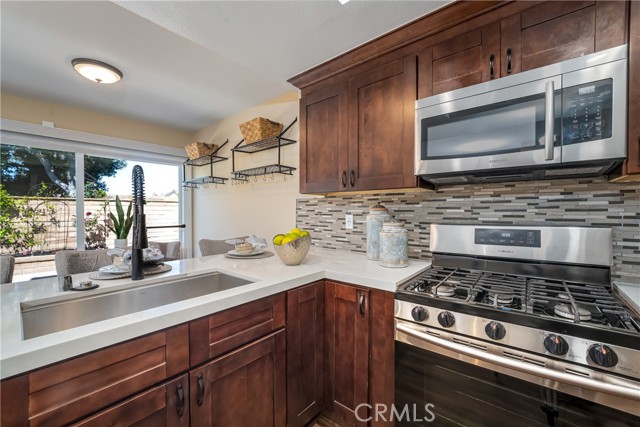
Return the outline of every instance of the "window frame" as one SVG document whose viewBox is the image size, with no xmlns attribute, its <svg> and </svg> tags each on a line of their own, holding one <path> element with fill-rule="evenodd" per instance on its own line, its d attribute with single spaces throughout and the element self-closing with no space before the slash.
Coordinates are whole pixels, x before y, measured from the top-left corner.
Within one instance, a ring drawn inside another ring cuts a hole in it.
<svg viewBox="0 0 640 427">
<path fill-rule="evenodd" d="M 7 119 L 0 119 L 0 144 L 71 152 L 75 154 L 76 170 L 76 219 L 84 218 L 84 156 L 93 156 L 178 166 L 178 176 L 179 182 L 183 182 L 185 178 L 184 174 L 191 172 L 181 167 L 185 159 L 184 150 L 176 147 L 172 147 L 144 142 L 44 126 Z M 187 258 L 192 257 L 192 232 L 191 221 L 185 221 L 191 218 L 192 194 L 184 191 L 183 187 L 179 184 L 179 224 L 186 224 L 182 238 L 183 256 Z M 84 250 L 84 243 L 85 227 L 76 227 L 77 249 Z"/>
</svg>

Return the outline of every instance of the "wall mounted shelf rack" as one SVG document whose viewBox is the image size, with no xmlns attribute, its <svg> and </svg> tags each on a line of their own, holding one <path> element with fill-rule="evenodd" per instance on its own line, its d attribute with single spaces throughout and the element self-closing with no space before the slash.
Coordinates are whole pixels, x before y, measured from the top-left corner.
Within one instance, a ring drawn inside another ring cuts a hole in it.
<svg viewBox="0 0 640 427">
<path fill-rule="evenodd" d="M 282 137 L 297 121 L 297 117 L 277 136 L 268 138 L 258 141 L 243 145 L 244 139 L 239 142 L 232 150 L 232 172 L 231 179 L 237 181 L 248 182 L 250 176 L 269 175 L 279 174 L 286 175 L 292 175 L 297 168 L 281 164 L 281 151 L 282 147 L 296 143 L 297 141 L 287 138 Z M 277 149 L 277 163 L 241 170 L 236 170 L 235 159 L 235 153 L 242 153 L 251 154 L 272 149 Z"/>
<path fill-rule="evenodd" d="M 210 184 L 225 184 L 228 178 L 222 177 L 214 176 L 213 171 L 213 165 L 216 163 L 228 160 L 228 157 L 223 157 L 216 154 L 229 142 L 228 138 L 224 143 L 217 148 L 213 153 L 183 162 L 183 176 L 186 176 L 186 166 L 195 166 L 199 167 L 209 165 L 210 169 L 210 175 L 183 181 L 183 188 L 189 188 L 196 189 L 202 186 L 207 186 Z"/>
</svg>

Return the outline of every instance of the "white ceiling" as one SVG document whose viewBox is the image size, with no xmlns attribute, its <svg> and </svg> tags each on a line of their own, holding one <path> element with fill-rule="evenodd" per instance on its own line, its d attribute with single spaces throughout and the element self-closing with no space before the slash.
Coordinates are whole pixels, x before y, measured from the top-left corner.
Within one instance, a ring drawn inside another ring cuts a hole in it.
<svg viewBox="0 0 640 427">
<path fill-rule="evenodd" d="M 166 125 L 187 130 L 199 130 L 223 118 L 292 90 L 288 78 L 443 6 L 450 1 L 352 0 L 343 6 L 337 0 L 259 1 L 41 1 L 2 1 L 0 3 L 1 91 Z M 121 69 L 125 75 L 122 81 L 112 85 L 99 85 L 84 79 L 73 71 L 70 62 L 74 57 L 87 57 L 107 62 Z"/>
</svg>

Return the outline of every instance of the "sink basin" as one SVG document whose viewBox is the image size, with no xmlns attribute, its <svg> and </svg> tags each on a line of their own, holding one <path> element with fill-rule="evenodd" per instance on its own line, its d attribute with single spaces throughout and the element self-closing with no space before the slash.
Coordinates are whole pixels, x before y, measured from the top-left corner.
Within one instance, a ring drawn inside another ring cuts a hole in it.
<svg viewBox="0 0 640 427">
<path fill-rule="evenodd" d="M 222 273 L 214 273 L 167 283 L 154 284 L 59 302 L 50 303 L 26 302 L 21 304 L 23 333 L 23 339 L 28 339 L 144 310 L 238 287 L 252 283 L 251 281 Z"/>
</svg>

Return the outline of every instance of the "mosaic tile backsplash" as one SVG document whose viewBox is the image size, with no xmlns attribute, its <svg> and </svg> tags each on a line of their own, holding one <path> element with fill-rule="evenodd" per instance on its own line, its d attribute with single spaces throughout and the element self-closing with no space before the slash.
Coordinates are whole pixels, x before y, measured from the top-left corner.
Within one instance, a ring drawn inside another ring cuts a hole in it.
<svg viewBox="0 0 640 427">
<path fill-rule="evenodd" d="M 539 225 L 586 226 L 612 227 L 613 231 L 613 250 L 614 264 L 612 270 L 612 279 L 640 285 L 640 183 L 614 184 L 607 182 L 605 178 L 540 181 L 446 187 L 435 191 L 349 195 L 297 200 L 296 212 L 297 224 L 312 232 L 314 246 L 366 253 L 366 217 L 371 206 L 379 202 L 389 209 L 395 217 L 405 222 L 409 233 L 409 258 L 430 259 L 429 244 L 429 229 L 431 223 Z M 354 218 L 354 228 L 348 231 L 344 226 L 344 216 L 351 213 Z"/>
</svg>

